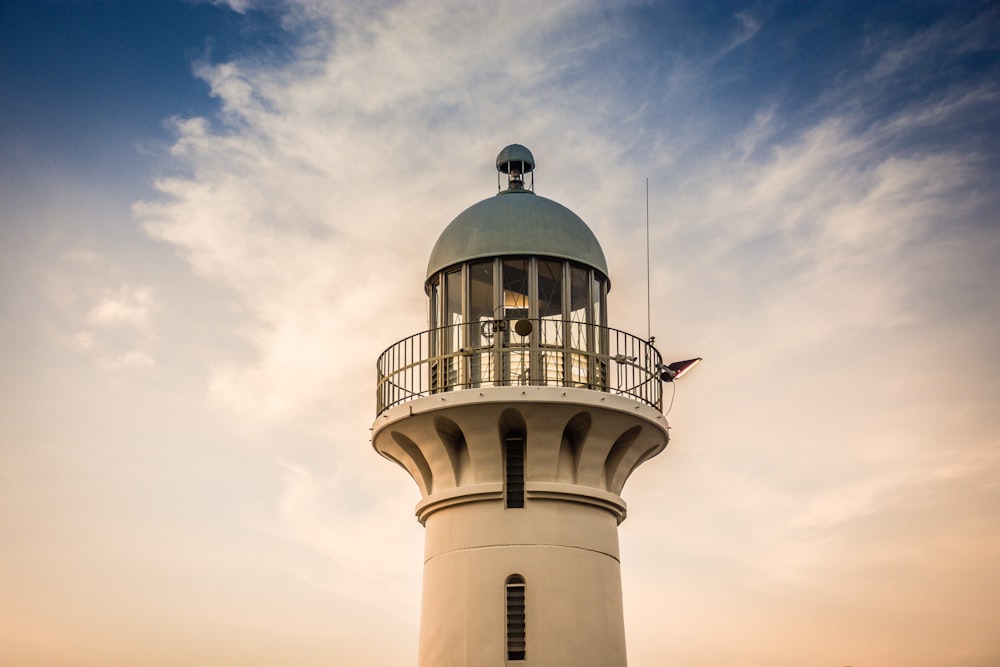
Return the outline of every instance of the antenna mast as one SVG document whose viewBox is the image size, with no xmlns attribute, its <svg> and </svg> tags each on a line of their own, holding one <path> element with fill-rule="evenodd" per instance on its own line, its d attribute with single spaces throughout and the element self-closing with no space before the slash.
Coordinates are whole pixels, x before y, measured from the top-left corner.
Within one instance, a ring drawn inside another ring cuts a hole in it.
<svg viewBox="0 0 1000 667">
<path fill-rule="evenodd" d="M 651 331 L 651 302 L 650 293 L 651 289 L 650 284 L 650 243 L 649 220 L 649 180 L 647 176 L 646 181 L 646 267 L 647 289 L 647 338 L 651 344 L 654 340 Z"/>
</svg>

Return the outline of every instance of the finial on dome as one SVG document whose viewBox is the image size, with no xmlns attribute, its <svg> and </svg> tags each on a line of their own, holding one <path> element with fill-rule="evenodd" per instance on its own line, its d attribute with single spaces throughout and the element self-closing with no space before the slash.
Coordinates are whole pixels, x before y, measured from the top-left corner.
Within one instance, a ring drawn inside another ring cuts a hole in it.
<svg viewBox="0 0 1000 667">
<path fill-rule="evenodd" d="M 524 191 L 524 174 L 532 173 L 530 188 L 533 192 L 533 173 L 535 162 L 532 154 L 529 149 L 519 144 L 511 144 L 502 149 L 495 160 L 498 172 L 498 190 L 502 189 L 499 174 L 506 174 L 508 178 L 508 191 Z"/>
</svg>

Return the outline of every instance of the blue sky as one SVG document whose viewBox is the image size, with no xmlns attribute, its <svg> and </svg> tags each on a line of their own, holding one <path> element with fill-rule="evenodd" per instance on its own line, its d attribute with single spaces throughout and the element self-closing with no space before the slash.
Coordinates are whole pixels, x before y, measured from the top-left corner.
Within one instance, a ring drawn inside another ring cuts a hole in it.
<svg viewBox="0 0 1000 667">
<path fill-rule="evenodd" d="M 62 163 L 75 171 L 98 168 L 140 188 L 148 185 L 155 161 L 144 158 L 138 147 L 162 151 L 172 138 L 167 121 L 172 116 L 210 115 L 216 107 L 205 82 L 191 75 L 193 63 L 244 55 L 275 58 L 287 52 L 282 40 L 287 36 L 273 15 L 259 13 L 241 14 L 210 3 L 168 2 L 71 2 L 42 0 L 38 2 L 3 2 L 3 85 L 7 93 L 2 116 L 7 151 L 27 160 Z"/>
<path fill-rule="evenodd" d="M 494 156 L 512 141 L 528 145 L 537 159 L 536 191 L 578 212 L 601 240 L 611 271 L 610 323 L 645 335 L 645 183 L 650 187 L 652 331 L 667 358 L 707 358 L 677 389 L 671 447 L 628 482 L 629 519 L 621 526 L 626 625 L 632 665 L 996 665 L 1000 655 L 992 614 L 1000 588 L 1000 440 L 998 354 L 1000 13 L 989 3 L 516 3 L 135 2 L 95 0 L 0 3 L 0 364 L 0 591 L 0 648 L 17 665 L 330 664 L 406 664 L 415 661 L 422 532 L 410 513 L 418 495 L 410 479 L 375 455 L 367 441 L 374 410 L 374 360 L 384 347 L 426 327 L 422 271 L 437 235 L 457 213 L 495 192 Z"/>
</svg>

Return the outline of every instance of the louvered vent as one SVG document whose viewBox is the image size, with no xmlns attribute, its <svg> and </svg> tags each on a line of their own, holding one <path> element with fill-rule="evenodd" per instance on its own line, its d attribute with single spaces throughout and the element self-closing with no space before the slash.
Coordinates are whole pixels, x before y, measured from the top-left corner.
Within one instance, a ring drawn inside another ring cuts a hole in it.
<svg viewBox="0 0 1000 667">
<path fill-rule="evenodd" d="M 505 508 L 523 508 L 525 500 L 525 439 L 521 436 L 509 436 L 504 440 L 505 460 Z"/>
<path fill-rule="evenodd" d="M 507 660 L 524 660 L 526 651 L 525 581 L 519 576 L 515 575 L 508 578 L 506 585 L 506 630 Z"/>
</svg>

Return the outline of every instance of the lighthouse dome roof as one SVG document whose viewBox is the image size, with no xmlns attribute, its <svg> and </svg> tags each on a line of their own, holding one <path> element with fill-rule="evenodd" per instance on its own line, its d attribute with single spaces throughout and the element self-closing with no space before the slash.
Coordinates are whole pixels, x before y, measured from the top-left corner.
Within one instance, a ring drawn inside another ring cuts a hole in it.
<svg viewBox="0 0 1000 667">
<path fill-rule="evenodd" d="M 522 187 L 512 187 L 494 196 L 474 204 L 458 215 L 444 230 L 433 247 L 427 267 L 428 279 L 442 269 L 471 260 L 501 256 L 543 256 L 566 259 L 594 268 L 607 278 L 608 272 L 605 256 L 594 234 L 579 216 L 565 206 Z M 504 149 L 498 157 L 498 171 L 505 174 L 513 160 L 528 162 L 534 167 L 530 152 L 517 144 Z M 500 160 L 510 157 L 510 162 Z"/>
</svg>

